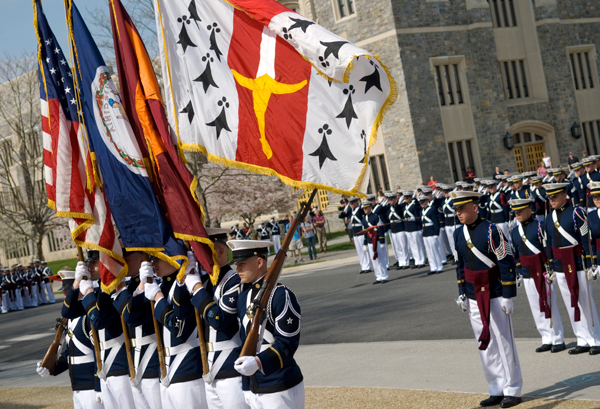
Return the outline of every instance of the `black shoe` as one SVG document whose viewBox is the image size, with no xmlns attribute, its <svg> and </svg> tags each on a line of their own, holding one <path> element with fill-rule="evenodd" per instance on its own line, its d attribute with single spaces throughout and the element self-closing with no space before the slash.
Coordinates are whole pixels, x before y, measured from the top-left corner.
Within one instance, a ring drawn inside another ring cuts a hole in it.
<svg viewBox="0 0 600 409">
<path fill-rule="evenodd" d="M 591 347 L 589 353 L 591 355 L 595 355 L 600 354 L 600 346 L 593 346 L 595 347 Z"/>
<path fill-rule="evenodd" d="M 388 283 L 388 280 L 383 280 L 379 282 L 383 284 L 384 283 Z"/>
<path fill-rule="evenodd" d="M 382 282 L 380 281 L 376 281 L 372 283 L 374 285 L 379 284 Z"/>
<path fill-rule="evenodd" d="M 500 404 L 501 408 L 510 408 L 516 406 L 522 402 L 522 398 L 520 397 L 516 397 L 506 396 L 501 402 Z"/>
<path fill-rule="evenodd" d="M 397 270 L 401 270 L 405 268 L 401 266 L 397 266 L 396 269 Z"/>
<path fill-rule="evenodd" d="M 551 353 L 555 353 L 560 352 L 566 349 L 565 343 L 563 342 L 562 344 L 558 344 L 552 345 L 551 352 Z"/>
<path fill-rule="evenodd" d="M 576 346 L 575 348 L 568 351 L 569 354 L 571 355 L 575 355 L 588 352 L 590 351 L 590 347 L 588 346 Z"/>
<path fill-rule="evenodd" d="M 436 271 L 430 271 L 426 274 L 429 275 L 433 275 L 437 273 Z"/>
<path fill-rule="evenodd" d="M 423 268 L 427 265 L 423 264 L 421 265 L 416 266 L 416 268 Z"/>
<path fill-rule="evenodd" d="M 490 397 L 480 402 L 480 406 L 485 407 L 494 406 L 499 404 L 503 401 L 504 397 L 505 396 L 490 396 Z"/>
<path fill-rule="evenodd" d="M 552 350 L 553 346 L 550 344 L 543 344 L 543 345 L 535 349 L 537 350 L 534 350 L 538 353 L 545 352 Z"/>
</svg>

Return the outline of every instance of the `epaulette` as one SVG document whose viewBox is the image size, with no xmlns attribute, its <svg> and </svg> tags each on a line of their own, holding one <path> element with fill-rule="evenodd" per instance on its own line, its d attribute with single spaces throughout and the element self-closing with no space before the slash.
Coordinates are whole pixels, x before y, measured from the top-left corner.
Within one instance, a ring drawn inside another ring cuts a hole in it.
<svg viewBox="0 0 600 409">
<path fill-rule="evenodd" d="M 267 317 L 269 321 L 273 326 L 275 325 L 275 321 L 273 317 L 272 306 L 272 301 L 276 292 L 277 288 L 284 288 L 295 296 L 295 294 L 289 288 L 282 284 L 277 284 L 274 288 L 270 296 L 269 300 L 267 304 L 266 313 L 267 311 Z"/>
</svg>

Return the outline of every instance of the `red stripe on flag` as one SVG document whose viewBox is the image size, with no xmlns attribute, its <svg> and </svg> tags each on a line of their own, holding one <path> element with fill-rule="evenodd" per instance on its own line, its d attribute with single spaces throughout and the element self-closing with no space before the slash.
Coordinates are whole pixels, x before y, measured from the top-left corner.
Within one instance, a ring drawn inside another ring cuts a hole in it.
<svg viewBox="0 0 600 409">
<path fill-rule="evenodd" d="M 294 11 L 274 0 L 228 0 L 231 4 L 244 10 L 254 18 L 262 23 L 263 25 L 268 26 L 271 20 L 274 16 L 283 12 L 292 12 Z"/>
<path fill-rule="evenodd" d="M 64 136 L 70 138 L 71 154 L 71 172 L 70 191 L 69 204 L 71 212 L 84 213 L 85 211 L 85 206 L 84 183 L 81 179 L 79 168 L 80 155 L 78 147 L 78 136 L 77 132 L 80 125 L 76 122 L 71 122 L 69 134 Z"/>
<path fill-rule="evenodd" d="M 254 107 L 253 92 L 236 82 L 239 99 L 239 126 L 236 161 L 273 169 L 279 174 L 299 181 L 302 176 L 303 153 L 302 149 L 305 130 L 311 65 L 298 54 L 296 50 L 281 38 L 276 37 L 275 82 L 283 84 L 299 84 L 306 80 L 304 87 L 294 93 L 271 94 L 264 120 L 266 139 L 273 152 L 272 158 L 268 159 L 261 143 L 257 117 Z M 260 47 L 264 25 L 238 10 L 234 11 L 234 28 L 228 56 L 229 67 L 248 79 L 256 78 L 260 57 Z"/>
</svg>

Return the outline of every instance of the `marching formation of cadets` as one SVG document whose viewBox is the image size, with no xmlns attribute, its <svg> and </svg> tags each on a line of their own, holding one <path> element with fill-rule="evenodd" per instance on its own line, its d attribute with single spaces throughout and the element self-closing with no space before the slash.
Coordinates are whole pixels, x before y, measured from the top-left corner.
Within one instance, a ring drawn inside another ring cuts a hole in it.
<svg viewBox="0 0 600 409">
<path fill-rule="evenodd" d="M 600 274 L 600 221 L 598 211 L 600 204 L 600 157 L 593 156 L 565 168 L 553 168 L 545 178 L 531 171 L 518 175 L 499 175 L 493 180 L 475 179 L 475 183 L 458 182 L 453 185 L 439 183 L 434 189 L 424 186 L 417 187 L 417 191 L 403 190 L 388 192 L 379 200 L 373 195 L 361 204 L 353 197 L 340 215 L 350 225 L 361 266 L 361 273 L 374 271 L 377 284 L 388 282 L 387 236 L 389 238 L 400 269 L 415 267 L 424 267 L 426 257 L 432 274 L 440 272 L 449 258 L 456 264 L 459 295 L 455 301 L 463 312 L 468 312 L 477 341 L 490 396 L 479 404 L 484 407 L 498 405 L 506 409 L 520 404 L 523 381 L 512 328 L 513 299 L 517 294 L 517 287 L 524 287 L 535 323 L 543 342 L 535 351 L 555 353 L 565 350 L 563 324 L 558 307 L 558 289 L 568 312 L 568 316 L 578 344 L 567 352 L 572 355 L 585 354 L 600 355 L 600 322 L 594 300 L 592 283 Z"/>
<path fill-rule="evenodd" d="M 0 267 L 1 274 L 0 281 L 1 296 L 0 301 L 0 310 L 2 314 L 12 311 L 22 310 L 25 308 L 37 307 L 41 305 L 55 302 L 55 298 L 49 278 L 52 274 L 45 261 L 34 260 L 27 266 L 23 266 L 19 264 L 12 265 L 11 267 Z"/>
<path fill-rule="evenodd" d="M 57 360 L 53 376 L 68 370 L 71 378 L 74 408 L 148 409 L 209 408 L 213 409 L 246 408 L 304 408 L 304 386 L 302 373 L 294 358 L 300 336 L 301 310 L 293 291 L 279 283 L 275 286 L 263 316 L 256 356 L 240 356 L 241 348 L 246 339 L 251 323 L 246 311 L 259 294 L 267 269 L 268 248 L 274 243 L 264 240 L 227 240 L 229 229 L 206 229 L 214 244 L 220 269 L 217 283 L 213 284 L 206 273 L 199 270 L 193 253 L 189 251 L 184 283 L 177 280 L 178 270 L 159 258 L 144 261 L 144 253 L 123 251 L 128 267 L 128 275 L 111 295 L 99 289 L 99 253 L 88 249 L 88 260 L 78 263 L 75 271 L 60 270 L 65 298 L 61 317 L 68 318 L 67 341 Z M 166 373 L 161 373 L 154 319 L 158 320 L 164 350 Z M 126 334 L 130 337 L 136 377 L 131 379 L 125 347 Z M 208 373 L 204 375 L 199 342 L 204 343 L 207 351 Z M 101 362 L 95 361 L 93 329 L 97 330 Z M 204 340 L 198 338 L 197 313 L 202 321 Z M 43 377 L 50 375 L 50 371 L 38 363 L 37 372 Z M 236 272 L 230 267 L 236 265 Z"/>
</svg>

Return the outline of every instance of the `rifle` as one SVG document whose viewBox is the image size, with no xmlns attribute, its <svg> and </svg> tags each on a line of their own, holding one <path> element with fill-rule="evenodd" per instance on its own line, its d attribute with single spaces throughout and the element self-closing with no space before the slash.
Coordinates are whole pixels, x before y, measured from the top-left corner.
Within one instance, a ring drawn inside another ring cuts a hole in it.
<svg viewBox="0 0 600 409">
<path fill-rule="evenodd" d="M 57 326 L 55 336 L 44 357 L 41 362 L 40 366 L 48 369 L 50 375 L 54 375 L 58 352 L 59 347 L 62 345 L 63 339 L 63 335 L 68 323 L 68 319 L 63 318 L 61 319 L 57 319 Z"/>
<path fill-rule="evenodd" d="M 285 260 L 287 251 L 300 221 L 304 219 L 318 190 L 314 189 L 308 201 L 302 204 L 301 210 L 297 213 L 296 217 L 291 223 L 290 227 L 276 256 L 268 270 L 261 288 L 256 297 L 248 308 L 246 313 L 252 320 L 251 327 L 241 351 L 240 356 L 255 356 L 258 347 L 259 335 L 263 314 L 277 281 Z"/>
<path fill-rule="evenodd" d="M 135 380 L 136 376 L 135 366 L 134 364 L 132 352 L 132 346 L 131 339 L 129 333 L 128 326 L 124 320 L 123 315 L 121 315 L 120 318 L 121 321 L 124 340 L 124 345 L 126 353 L 128 363 L 130 379 L 131 381 Z"/>
</svg>

